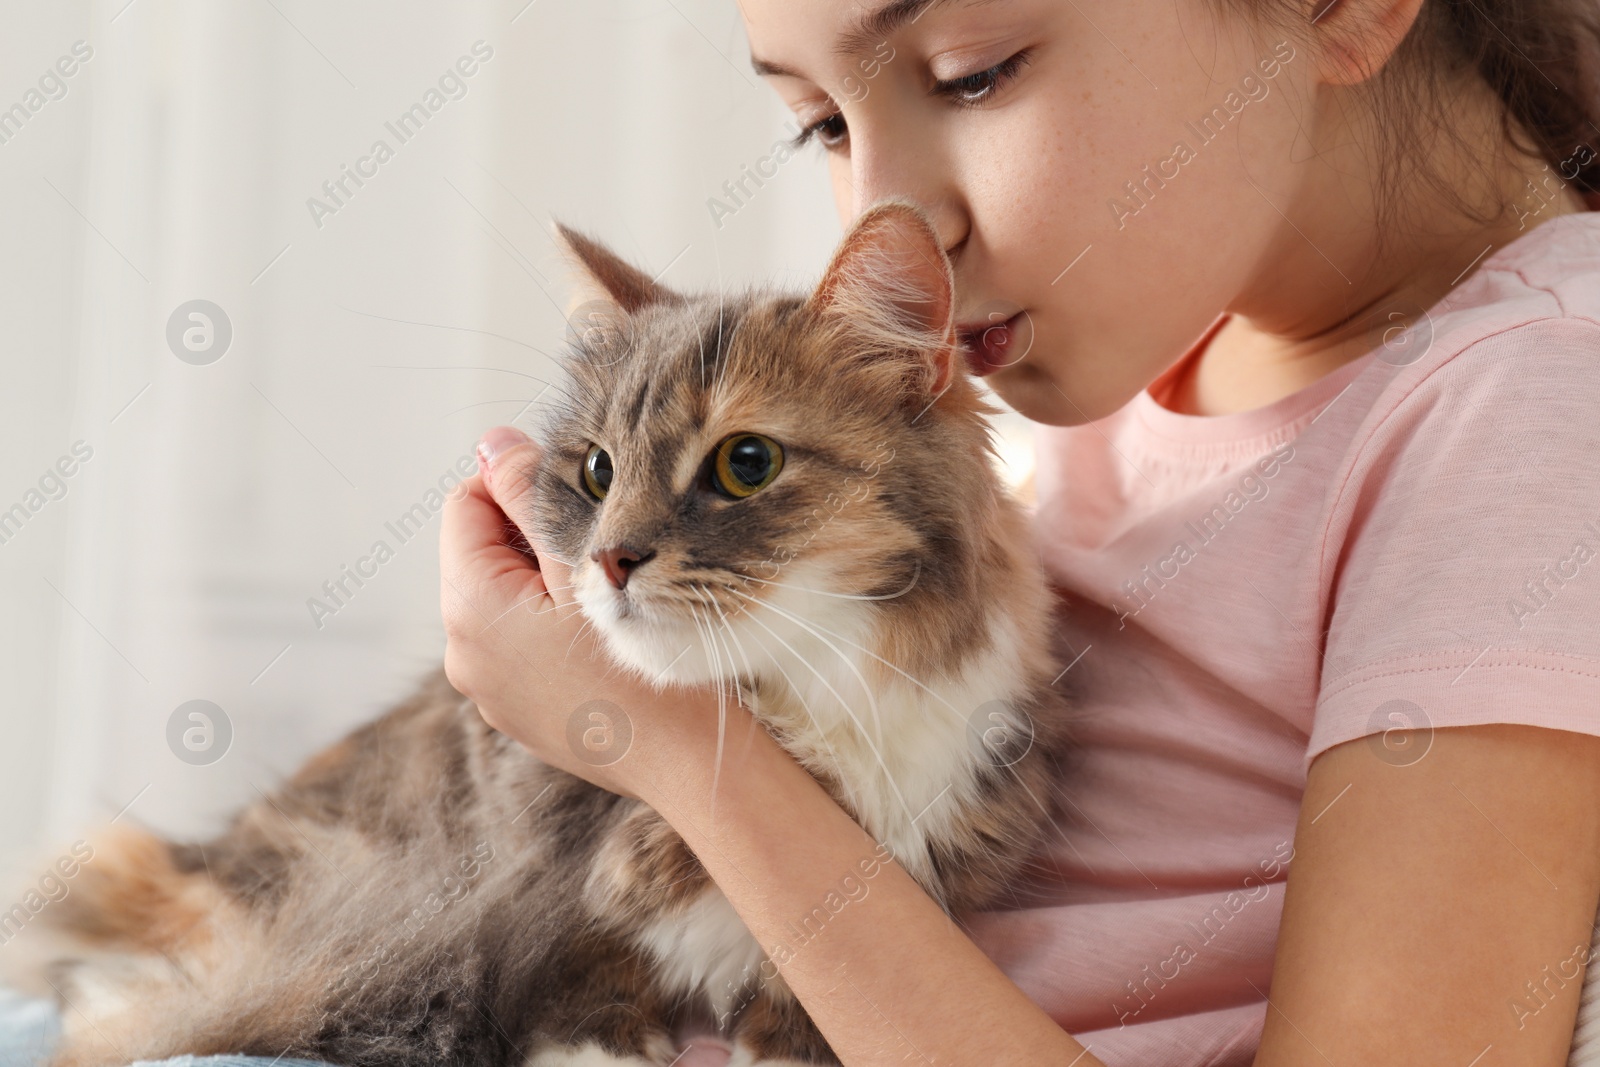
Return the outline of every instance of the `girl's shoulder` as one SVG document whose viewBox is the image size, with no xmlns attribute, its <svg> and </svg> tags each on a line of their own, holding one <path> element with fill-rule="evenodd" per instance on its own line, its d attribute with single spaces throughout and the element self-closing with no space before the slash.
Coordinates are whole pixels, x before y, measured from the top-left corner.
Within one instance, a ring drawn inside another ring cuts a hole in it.
<svg viewBox="0 0 1600 1067">
<path fill-rule="evenodd" d="M 1089 425 L 1039 428 L 1035 433 L 1035 518 L 1050 540 L 1097 552 L 1121 538 L 1159 538 L 1172 516 L 1205 512 L 1249 474 L 1293 487 L 1297 513 L 1321 519 L 1292 522 L 1310 558 L 1316 558 L 1318 538 L 1331 559 L 1337 557 L 1339 516 L 1376 494 L 1390 495 L 1405 478 L 1447 478 L 1458 486 L 1529 477 L 1528 458 L 1600 472 L 1600 211 L 1552 218 L 1479 262 L 1446 299 L 1401 315 L 1395 328 L 1375 328 L 1373 350 L 1299 392 L 1258 410 L 1209 417 L 1181 414 L 1165 408 L 1145 391 L 1113 415 Z M 1396 499 L 1418 500 L 1409 486 Z"/>
<path fill-rule="evenodd" d="M 1475 272 L 1426 313 L 1425 328 L 1432 331 L 1432 346 L 1440 349 L 1436 364 L 1467 353 L 1481 343 L 1504 335 L 1504 344 L 1537 346 L 1546 338 L 1592 338 L 1592 331 L 1600 327 L 1600 211 L 1590 211 L 1552 218 L 1484 259 Z"/>
<path fill-rule="evenodd" d="M 1464 418 L 1499 418 L 1506 426 L 1537 426 L 1552 439 L 1568 436 L 1588 440 L 1600 423 L 1582 415 L 1600 401 L 1600 212 L 1593 211 L 1553 218 L 1488 257 L 1444 299 L 1415 318 L 1393 344 L 1379 344 L 1372 354 L 1366 391 L 1373 402 L 1357 438 L 1392 444 L 1394 422 L 1427 410 L 1456 422 Z M 1449 445 L 1454 435 L 1440 435 L 1438 444 Z"/>
</svg>

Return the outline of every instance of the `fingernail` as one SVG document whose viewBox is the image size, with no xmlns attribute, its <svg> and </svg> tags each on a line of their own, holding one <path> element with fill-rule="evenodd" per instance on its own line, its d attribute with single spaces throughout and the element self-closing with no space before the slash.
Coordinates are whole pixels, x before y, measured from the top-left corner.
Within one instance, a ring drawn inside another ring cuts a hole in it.
<svg viewBox="0 0 1600 1067">
<path fill-rule="evenodd" d="M 505 426 L 497 426 L 484 433 L 477 447 L 478 454 L 485 466 L 492 466 L 495 459 L 511 449 L 520 445 L 528 443 L 530 439 L 523 433 L 513 427 Z"/>
</svg>

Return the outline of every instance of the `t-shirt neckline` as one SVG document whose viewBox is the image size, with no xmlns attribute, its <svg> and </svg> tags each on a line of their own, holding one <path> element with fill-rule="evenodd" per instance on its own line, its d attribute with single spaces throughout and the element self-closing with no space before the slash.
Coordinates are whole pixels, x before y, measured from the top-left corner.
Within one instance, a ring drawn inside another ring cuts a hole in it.
<svg viewBox="0 0 1600 1067">
<path fill-rule="evenodd" d="M 1173 365 L 1156 378 L 1130 402 L 1131 412 L 1153 436 L 1177 442 L 1196 444 L 1232 444 L 1268 437 L 1289 427 L 1333 400 L 1376 360 L 1377 347 L 1299 390 L 1256 409 L 1213 416 L 1180 413 L 1163 406 L 1155 397 L 1166 390 L 1174 378 L 1185 371 L 1232 316 L 1223 311 Z M 1529 232 L 1495 250 L 1478 264 L 1463 285 L 1484 274 L 1489 268 L 1502 266 L 1528 255 L 1537 245 L 1550 241 L 1571 226 L 1596 225 L 1600 217 L 1594 209 L 1548 219 Z M 1459 284 L 1429 311 L 1448 305 L 1460 291 Z M 1600 209 L 1600 195 L 1592 203 Z"/>
<path fill-rule="evenodd" d="M 1184 372 L 1231 317 L 1231 313 L 1223 312 L 1177 362 L 1137 394 L 1132 402 L 1132 412 L 1154 436 L 1187 443 L 1232 443 L 1264 437 L 1296 422 L 1333 399 L 1373 362 L 1375 351 L 1371 351 L 1345 364 L 1299 390 L 1270 403 L 1253 409 L 1219 415 L 1198 415 L 1176 412 L 1158 402 L 1153 395 L 1164 392 L 1176 376 Z"/>
</svg>

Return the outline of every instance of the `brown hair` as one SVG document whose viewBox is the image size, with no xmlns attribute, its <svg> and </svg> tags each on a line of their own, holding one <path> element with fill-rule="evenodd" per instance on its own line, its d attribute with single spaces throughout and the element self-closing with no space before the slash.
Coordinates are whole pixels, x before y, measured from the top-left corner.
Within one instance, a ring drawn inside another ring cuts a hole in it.
<svg viewBox="0 0 1600 1067">
<path fill-rule="evenodd" d="M 1505 109 L 1507 137 L 1529 154 L 1562 169 L 1562 177 L 1587 194 L 1600 191 L 1600 153 L 1594 149 L 1600 138 L 1600 87 L 1596 83 L 1596 58 L 1600 51 L 1600 7 L 1593 0 L 1428 0 L 1409 36 L 1449 60 L 1470 65 L 1496 93 Z M 1531 143 L 1517 137 L 1518 125 Z"/>
<path fill-rule="evenodd" d="M 1459 75 L 1474 71 L 1502 102 L 1502 127 L 1509 146 L 1549 165 L 1559 178 L 1599 206 L 1600 182 L 1600 5 L 1594 0 L 1425 0 L 1416 20 L 1387 65 L 1370 82 L 1374 112 L 1385 133 L 1385 185 L 1417 175 L 1400 173 L 1406 163 L 1405 144 L 1436 133 L 1452 135 L 1454 99 L 1442 88 Z M 1282 0 L 1220 0 L 1221 5 L 1258 15 L 1287 16 Z M 1456 195 L 1448 176 L 1426 175 L 1444 195 Z M 1327 14 L 1338 0 L 1318 4 L 1320 13 Z"/>
</svg>

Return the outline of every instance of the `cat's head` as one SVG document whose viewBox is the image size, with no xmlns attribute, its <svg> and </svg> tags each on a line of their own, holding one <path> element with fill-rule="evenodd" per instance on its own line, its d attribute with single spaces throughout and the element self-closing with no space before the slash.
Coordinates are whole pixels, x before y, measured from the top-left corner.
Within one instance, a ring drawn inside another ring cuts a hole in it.
<svg viewBox="0 0 1600 1067">
<path fill-rule="evenodd" d="M 850 228 L 813 292 L 686 295 L 666 288 L 589 237 L 559 227 L 602 324 L 574 340 L 565 360 L 569 379 L 542 432 L 544 458 L 535 476 L 535 541 L 572 565 L 576 597 L 617 658 L 659 682 L 749 677 L 831 639 L 861 642 L 886 621 L 920 622 L 949 638 L 978 617 L 981 532 L 999 493 L 986 414 L 993 412 L 966 373 L 953 327 L 951 266 L 925 213 L 906 202 L 887 202 L 868 211 Z"/>
</svg>

